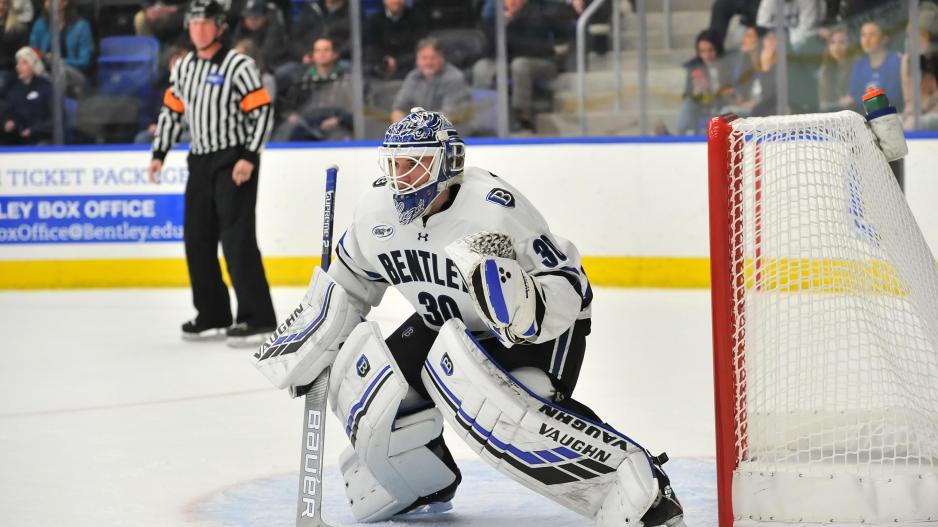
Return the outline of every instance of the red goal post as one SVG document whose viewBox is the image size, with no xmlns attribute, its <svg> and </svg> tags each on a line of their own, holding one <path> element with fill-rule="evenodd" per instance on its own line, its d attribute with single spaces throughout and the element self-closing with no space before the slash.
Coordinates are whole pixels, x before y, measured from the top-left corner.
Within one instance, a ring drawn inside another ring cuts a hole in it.
<svg viewBox="0 0 938 527">
<path fill-rule="evenodd" d="M 733 116 L 714 117 L 708 129 L 711 274 L 718 501 L 720 527 L 768 522 L 787 524 L 822 523 L 857 525 L 938 523 L 938 275 L 934 259 L 863 117 L 850 112 L 830 114 L 738 119 Z"/>
</svg>

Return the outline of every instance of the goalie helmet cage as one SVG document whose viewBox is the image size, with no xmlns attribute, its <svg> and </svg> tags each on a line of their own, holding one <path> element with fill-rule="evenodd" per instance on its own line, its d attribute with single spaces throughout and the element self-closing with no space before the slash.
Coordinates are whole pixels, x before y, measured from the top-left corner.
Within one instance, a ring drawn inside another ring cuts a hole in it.
<svg viewBox="0 0 938 527">
<path fill-rule="evenodd" d="M 713 118 L 709 127 L 709 172 L 712 304 L 719 527 L 734 525 L 832 523 L 843 525 L 907 524 L 938 521 L 938 276 L 935 261 L 864 118 L 852 112 L 738 119 L 729 116 Z"/>
</svg>

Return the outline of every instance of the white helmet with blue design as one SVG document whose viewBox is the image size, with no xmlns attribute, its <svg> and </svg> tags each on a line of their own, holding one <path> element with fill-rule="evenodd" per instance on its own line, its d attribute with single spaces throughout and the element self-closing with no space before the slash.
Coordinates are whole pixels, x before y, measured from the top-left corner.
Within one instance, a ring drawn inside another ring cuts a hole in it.
<svg viewBox="0 0 938 527">
<path fill-rule="evenodd" d="M 465 153 L 465 144 L 452 124 L 442 113 L 429 111 L 416 106 L 407 116 L 389 126 L 379 151 L 379 164 L 387 179 L 387 186 L 392 194 L 401 224 L 407 224 L 422 216 L 433 201 L 447 188 L 459 182 L 463 173 Z"/>
</svg>

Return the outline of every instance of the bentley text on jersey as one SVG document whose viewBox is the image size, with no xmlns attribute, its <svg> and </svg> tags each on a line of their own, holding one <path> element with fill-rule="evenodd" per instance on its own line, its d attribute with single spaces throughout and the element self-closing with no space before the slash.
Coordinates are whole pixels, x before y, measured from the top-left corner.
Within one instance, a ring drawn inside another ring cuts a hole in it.
<svg viewBox="0 0 938 527">
<path fill-rule="evenodd" d="M 425 282 L 460 290 L 467 293 L 467 290 L 460 276 L 458 269 L 452 260 L 424 250 L 393 250 L 387 253 L 380 253 L 377 257 L 391 281 L 395 285 L 413 282 Z"/>
</svg>

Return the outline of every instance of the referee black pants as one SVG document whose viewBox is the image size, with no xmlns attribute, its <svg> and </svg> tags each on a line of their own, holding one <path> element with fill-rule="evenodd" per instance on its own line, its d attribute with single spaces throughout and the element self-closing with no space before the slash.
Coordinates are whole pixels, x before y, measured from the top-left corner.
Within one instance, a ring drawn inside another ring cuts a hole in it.
<svg viewBox="0 0 938 527">
<path fill-rule="evenodd" d="M 275 327 L 276 320 L 266 277 L 256 239 L 255 222 L 255 207 L 257 195 L 259 166 L 255 166 L 251 179 L 237 187 L 232 180 L 233 167 L 239 159 L 239 149 L 232 148 L 207 154 L 188 156 L 189 175 L 185 191 L 184 224 L 184 241 L 194 305 L 197 311 L 196 325 L 204 327 L 219 327 L 232 325 L 232 315 L 228 290 L 223 281 L 217 251 L 220 241 L 237 299 L 236 323 L 244 322 L 253 327 Z"/>
</svg>

